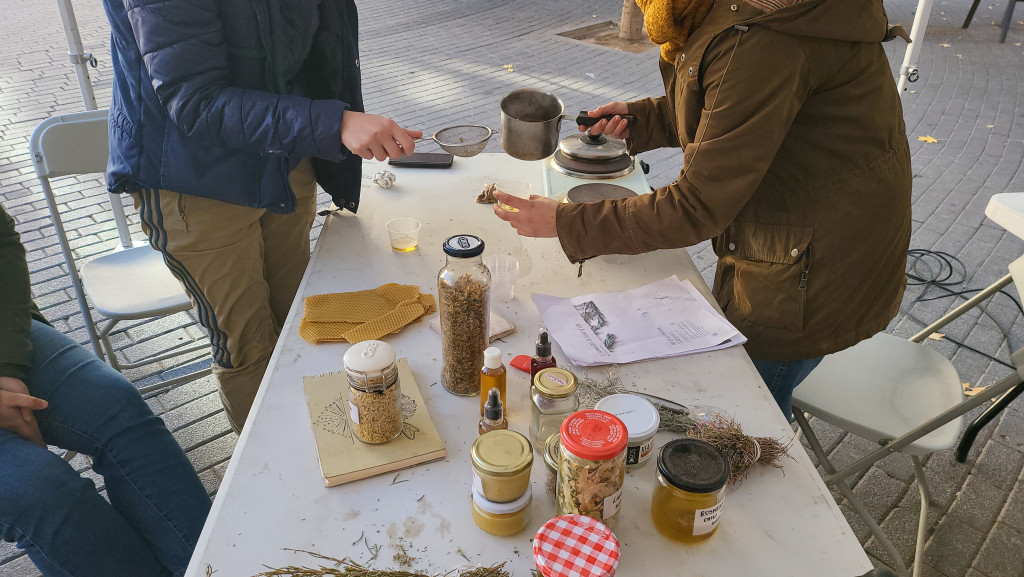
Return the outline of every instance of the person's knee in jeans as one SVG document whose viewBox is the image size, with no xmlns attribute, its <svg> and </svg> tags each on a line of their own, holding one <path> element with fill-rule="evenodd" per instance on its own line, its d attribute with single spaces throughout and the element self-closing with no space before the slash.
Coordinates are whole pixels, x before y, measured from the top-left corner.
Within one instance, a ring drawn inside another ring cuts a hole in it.
<svg viewBox="0 0 1024 577">
<path fill-rule="evenodd" d="M 0 473 L 0 524 L 4 540 L 15 543 L 22 548 L 32 544 L 42 547 L 48 537 L 54 533 L 60 523 L 68 517 L 67 513 L 80 504 L 82 499 L 96 495 L 96 488 L 92 481 L 82 477 L 69 465 L 55 454 L 42 447 L 33 444 L 8 431 L 0 430 L 0 459 L 4 464 Z"/>
</svg>

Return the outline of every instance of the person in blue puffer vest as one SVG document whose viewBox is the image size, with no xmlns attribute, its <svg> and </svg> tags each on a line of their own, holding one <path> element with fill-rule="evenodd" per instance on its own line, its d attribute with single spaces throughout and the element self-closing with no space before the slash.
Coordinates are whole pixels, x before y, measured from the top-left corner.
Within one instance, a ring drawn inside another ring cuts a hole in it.
<svg viewBox="0 0 1024 577">
<path fill-rule="evenodd" d="M 355 212 L 358 208 L 362 159 L 398 158 L 412 153 L 421 132 L 403 128 L 388 118 L 364 113 L 361 91 L 356 8 L 352 0 L 102 0 L 112 29 L 113 92 L 109 116 L 110 153 L 106 177 L 110 191 L 131 194 L 149 239 L 188 292 L 211 341 L 214 370 L 225 410 L 236 432 L 242 428 L 306 266 L 318 183 L 338 207 Z"/>
</svg>

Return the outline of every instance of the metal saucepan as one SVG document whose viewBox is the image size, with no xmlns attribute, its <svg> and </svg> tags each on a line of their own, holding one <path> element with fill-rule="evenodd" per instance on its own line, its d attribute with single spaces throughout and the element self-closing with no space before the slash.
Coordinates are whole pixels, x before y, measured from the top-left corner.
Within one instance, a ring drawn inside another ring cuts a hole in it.
<svg viewBox="0 0 1024 577">
<path fill-rule="evenodd" d="M 552 94 L 533 89 L 526 88 L 512 91 L 501 100 L 500 144 L 503 150 L 512 157 L 522 160 L 540 160 L 553 154 L 558 147 L 560 123 L 563 118 L 585 126 L 591 126 L 603 118 L 609 119 L 613 116 L 590 118 L 584 110 L 578 117 L 564 116 L 564 105 L 558 97 Z M 632 124 L 632 115 L 620 115 Z"/>
</svg>

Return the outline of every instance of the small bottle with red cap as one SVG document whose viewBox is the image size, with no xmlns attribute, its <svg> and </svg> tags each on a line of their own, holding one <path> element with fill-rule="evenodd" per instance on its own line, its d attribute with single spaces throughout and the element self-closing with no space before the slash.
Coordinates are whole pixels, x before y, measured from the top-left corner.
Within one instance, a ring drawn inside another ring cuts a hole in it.
<svg viewBox="0 0 1024 577">
<path fill-rule="evenodd" d="M 573 413 L 563 421 L 560 431 L 561 458 L 556 483 L 556 503 L 559 515 L 574 514 L 586 515 L 604 523 L 614 530 L 617 524 L 621 502 L 625 471 L 625 462 L 628 433 L 626 427 L 618 417 L 601 410 L 584 410 Z"/>
</svg>

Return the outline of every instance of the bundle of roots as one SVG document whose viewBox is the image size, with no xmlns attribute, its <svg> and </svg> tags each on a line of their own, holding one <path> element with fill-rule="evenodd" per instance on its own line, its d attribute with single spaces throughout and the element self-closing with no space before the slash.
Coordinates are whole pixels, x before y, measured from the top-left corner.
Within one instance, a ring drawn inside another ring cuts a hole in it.
<svg viewBox="0 0 1024 577">
<path fill-rule="evenodd" d="M 590 408 L 600 399 L 613 394 L 633 394 L 648 399 L 657 409 L 661 419 L 659 430 L 681 434 L 707 442 L 720 450 L 728 457 L 731 466 L 730 479 L 731 484 L 743 478 L 756 463 L 782 468 L 780 461 L 788 456 L 788 444 L 774 437 L 755 437 L 746 435 L 737 421 L 720 410 L 710 407 L 688 407 L 661 397 L 629 390 L 621 384 L 621 380 L 614 372 L 600 381 L 588 376 L 578 380 L 577 392 L 582 406 Z"/>
</svg>

